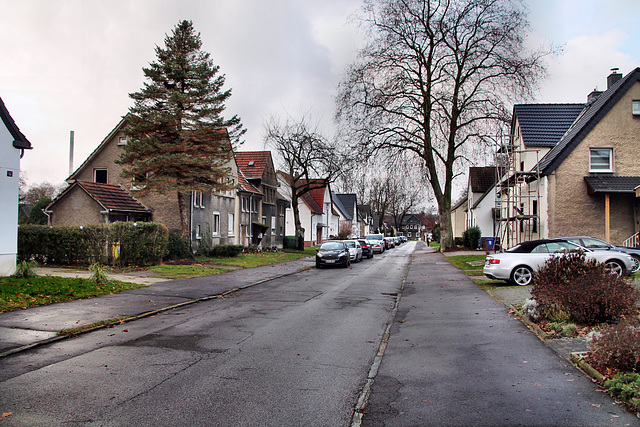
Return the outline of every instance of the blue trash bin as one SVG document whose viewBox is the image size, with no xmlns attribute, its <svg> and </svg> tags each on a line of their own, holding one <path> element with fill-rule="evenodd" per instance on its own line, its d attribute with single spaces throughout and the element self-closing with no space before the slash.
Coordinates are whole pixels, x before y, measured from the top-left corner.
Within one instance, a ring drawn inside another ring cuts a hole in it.
<svg viewBox="0 0 640 427">
<path fill-rule="evenodd" d="M 486 238 L 486 246 L 488 250 L 493 250 L 494 248 L 494 238 Z"/>
</svg>

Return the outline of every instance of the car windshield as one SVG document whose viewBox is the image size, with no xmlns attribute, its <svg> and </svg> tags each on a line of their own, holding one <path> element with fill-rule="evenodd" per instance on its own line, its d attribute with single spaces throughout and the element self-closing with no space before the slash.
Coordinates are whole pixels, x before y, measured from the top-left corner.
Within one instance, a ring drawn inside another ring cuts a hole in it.
<svg viewBox="0 0 640 427">
<path fill-rule="evenodd" d="M 322 250 L 340 250 L 344 249 L 344 247 L 342 243 L 334 242 L 325 242 L 327 243 L 323 243 L 319 249 Z"/>
<path fill-rule="evenodd" d="M 381 240 L 383 239 L 382 235 L 368 235 L 366 238 L 366 240 Z"/>
<path fill-rule="evenodd" d="M 355 248 L 356 246 L 355 242 L 353 241 L 348 241 L 346 242 L 345 242 L 347 246 L 347 247 L 351 248 Z"/>
</svg>

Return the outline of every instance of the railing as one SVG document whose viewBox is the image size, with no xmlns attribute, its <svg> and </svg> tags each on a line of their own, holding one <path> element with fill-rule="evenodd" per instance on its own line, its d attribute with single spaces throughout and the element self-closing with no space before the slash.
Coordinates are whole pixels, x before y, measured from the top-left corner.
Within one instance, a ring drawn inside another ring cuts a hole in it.
<svg viewBox="0 0 640 427">
<path fill-rule="evenodd" d="M 624 241 L 622 246 L 627 247 L 639 247 L 640 245 L 640 232 L 638 232 Z"/>
</svg>

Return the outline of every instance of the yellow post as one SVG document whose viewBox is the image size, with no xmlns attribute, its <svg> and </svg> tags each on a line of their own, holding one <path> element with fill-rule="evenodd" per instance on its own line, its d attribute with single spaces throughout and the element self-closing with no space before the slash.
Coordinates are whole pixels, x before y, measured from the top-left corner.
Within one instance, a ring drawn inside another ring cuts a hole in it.
<svg viewBox="0 0 640 427">
<path fill-rule="evenodd" d="M 606 193 L 608 194 L 605 194 L 605 240 L 610 243 L 610 194 Z"/>
</svg>

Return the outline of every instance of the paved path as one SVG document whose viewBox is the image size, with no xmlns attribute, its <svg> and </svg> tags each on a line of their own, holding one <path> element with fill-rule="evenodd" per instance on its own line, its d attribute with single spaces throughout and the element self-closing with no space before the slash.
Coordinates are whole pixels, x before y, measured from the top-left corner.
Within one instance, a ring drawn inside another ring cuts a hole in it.
<svg viewBox="0 0 640 427">
<path fill-rule="evenodd" d="M 474 425 L 501 426 L 525 425 L 562 426 L 637 425 L 638 419 L 615 403 L 584 375 L 546 346 L 501 304 L 474 284 L 469 278 L 449 264 L 442 255 L 415 252 L 385 354 L 372 387 L 372 391 L 363 421 L 364 426 Z"/>
</svg>

